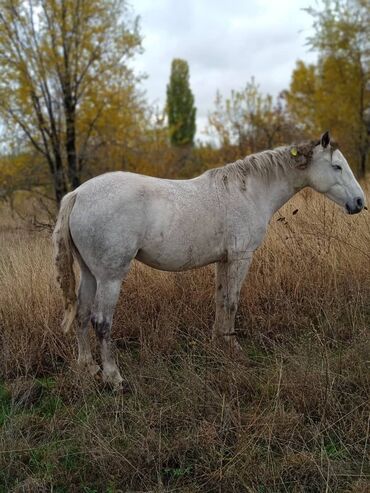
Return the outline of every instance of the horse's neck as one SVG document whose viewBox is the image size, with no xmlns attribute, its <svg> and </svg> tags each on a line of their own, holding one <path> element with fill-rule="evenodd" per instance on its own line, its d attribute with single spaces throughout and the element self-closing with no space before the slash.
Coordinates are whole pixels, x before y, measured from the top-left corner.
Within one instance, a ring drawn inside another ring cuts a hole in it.
<svg viewBox="0 0 370 493">
<path fill-rule="evenodd" d="M 266 220 L 269 221 L 273 214 L 287 202 L 288 202 L 293 195 L 305 185 L 302 182 L 297 180 L 294 171 L 291 174 L 287 173 L 275 177 L 271 177 L 268 181 L 264 180 L 259 177 L 253 177 L 252 180 L 256 182 L 251 184 L 251 192 L 253 200 L 260 212 L 266 216 Z"/>
</svg>

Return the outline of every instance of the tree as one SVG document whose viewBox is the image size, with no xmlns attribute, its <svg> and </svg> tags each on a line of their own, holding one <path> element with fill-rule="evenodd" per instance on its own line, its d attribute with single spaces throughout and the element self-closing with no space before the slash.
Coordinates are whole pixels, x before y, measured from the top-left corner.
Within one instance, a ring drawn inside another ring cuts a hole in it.
<svg viewBox="0 0 370 493">
<path fill-rule="evenodd" d="M 137 19 L 132 20 L 124 0 L 0 0 L 0 114 L 7 126 L 15 133 L 21 132 L 25 137 L 27 143 L 43 156 L 52 177 L 55 197 L 58 204 L 67 190 L 76 188 L 80 183 L 83 166 L 86 159 L 88 147 L 94 137 L 94 133 L 101 119 L 120 92 L 133 93 L 134 76 L 127 66 L 127 60 L 133 56 L 141 46 Z"/>
<path fill-rule="evenodd" d="M 283 92 L 283 96 L 287 103 L 288 111 L 295 122 L 303 131 L 306 136 L 312 137 L 318 133 L 318 113 L 316 97 L 317 87 L 317 80 L 316 65 L 307 65 L 301 60 L 298 60 L 291 76 L 290 89 Z"/>
<path fill-rule="evenodd" d="M 311 48 L 318 51 L 319 57 L 317 65 L 306 66 L 303 62 L 299 62 L 293 73 L 290 89 L 286 94 L 289 111 L 311 136 L 329 127 L 344 149 L 348 154 L 353 165 L 358 171 L 359 176 L 365 176 L 369 151 L 370 117 L 369 65 L 370 45 L 370 4 L 364 0 L 324 0 L 321 9 L 308 8 L 307 12 L 312 16 L 315 35 L 308 39 Z"/>
<path fill-rule="evenodd" d="M 245 88 L 239 91 L 233 90 L 229 98 L 224 99 L 220 93 L 216 94 L 215 109 L 209 116 L 209 133 L 215 135 L 222 148 L 234 148 L 238 153 L 234 156 L 230 154 L 230 158 L 239 157 L 248 153 L 252 153 L 281 144 L 290 139 L 294 129 L 290 123 L 280 97 L 276 100 L 270 95 L 261 93 L 258 85 L 253 78 L 246 84 Z"/>
<path fill-rule="evenodd" d="M 194 97 L 190 88 L 189 79 L 189 69 L 188 64 L 185 60 L 177 59 L 173 59 L 171 67 L 171 72 L 170 81 L 167 87 L 167 103 L 166 107 L 167 111 L 171 142 L 173 146 L 189 146 L 193 145 L 194 136 L 196 131 L 196 109 L 194 105 Z"/>
</svg>

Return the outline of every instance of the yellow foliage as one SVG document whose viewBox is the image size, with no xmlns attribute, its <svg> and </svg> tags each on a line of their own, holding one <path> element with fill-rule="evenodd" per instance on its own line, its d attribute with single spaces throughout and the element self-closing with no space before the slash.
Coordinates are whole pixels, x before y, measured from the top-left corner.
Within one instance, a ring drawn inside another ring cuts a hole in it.
<svg viewBox="0 0 370 493">
<path fill-rule="evenodd" d="M 138 30 L 137 19 L 133 19 L 125 0 L 92 0 L 80 2 L 73 0 L 17 0 L 0 0 L 0 103 L 0 115 L 6 123 L 9 135 L 18 140 L 21 135 L 25 140 L 22 150 L 35 149 L 44 159 L 44 166 L 49 169 L 58 202 L 69 187 L 75 188 L 80 182 L 82 169 L 97 144 L 104 139 L 101 134 L 107 122 L 111 126 L 132 126 L 141 103 L 136 98 L 135 87 L 136 79 L 126 61 L 140 48 L 141 39 Z"/>
<path fill-rule="evenodd" d="M 319 60 L 317 65 L 306 65 L 300 61 L 293 72 L 289 91 L 286 94 L 288 108 L 296 123 L 302 126 L 308 135 L 313 137 L 323 130 L 330 129 L 346 154 L 353 168 L 361 175 L 365 174 L 370 145 L 368 131 L 370 124 L 369 116 L 370 101 L 368 60 L 370 32 L 370 3 L 362 0 L 356 0 L 349 2 L 342 0 L 325 0 L 321 9 L 308 8 L 308 13 L 313 17 L 315 34 L 308 41 L 312 48 L 319 52 Z"/>
</svg>

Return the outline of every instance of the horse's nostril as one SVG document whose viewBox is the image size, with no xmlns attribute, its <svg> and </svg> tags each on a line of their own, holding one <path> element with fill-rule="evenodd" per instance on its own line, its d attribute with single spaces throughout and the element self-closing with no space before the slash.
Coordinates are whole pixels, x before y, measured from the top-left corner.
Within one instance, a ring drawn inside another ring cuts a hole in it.
<svg viewBox="0 0 370 493">
<path fill-rule="evenodd" d="M 359 208 L 362 208 L 363 206 L 363 202 L 362 198 L 357 198 L 356 203 Z"/>
</svg>

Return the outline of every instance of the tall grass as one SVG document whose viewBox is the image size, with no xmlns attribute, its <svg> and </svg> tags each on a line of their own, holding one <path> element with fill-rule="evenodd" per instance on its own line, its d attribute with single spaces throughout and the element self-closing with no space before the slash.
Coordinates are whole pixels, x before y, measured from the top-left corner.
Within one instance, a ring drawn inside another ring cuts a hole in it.
<svg viewBox="0 0 370 493">
<path fill-rule="evenodd" d="M 102 383 L 76 371 L 76 345 L 73 337 L 59 332 L 63 303 L 55 285 L 49 236 L 3 227 L 1 235 L 0 290 L 1 357 L 0 414 L 0 491 L 111 492 L 125 491 L 322 492 L 366 492 L 370 490 L 369 435 L 370 214 L 347 217 L 338 208 L 312 192 L 304 191 L 273 218 L 266 241 L 255 255 L 250 274 L 242 292 L 236 327 L 247 358 L 236 361 L 211 345 L 210 336 L 213 319 L 213 267 L 180 274 L 163 273 L 135 264 L 125 284 L 115 316 L 113 331 L 117 357 L 128 389 L 120 396 L 103 387 Z"/>
</svg>

